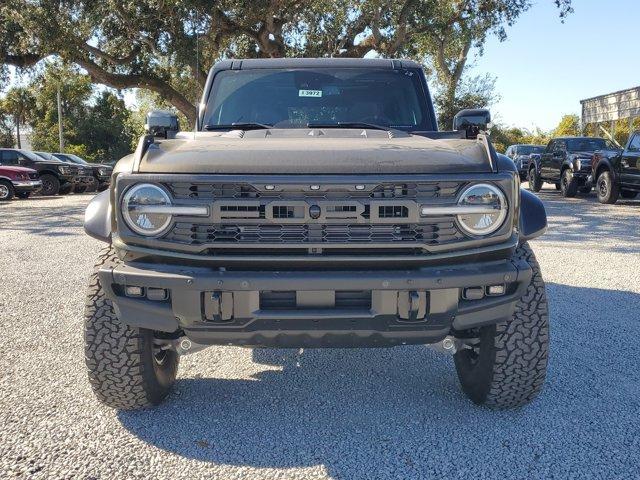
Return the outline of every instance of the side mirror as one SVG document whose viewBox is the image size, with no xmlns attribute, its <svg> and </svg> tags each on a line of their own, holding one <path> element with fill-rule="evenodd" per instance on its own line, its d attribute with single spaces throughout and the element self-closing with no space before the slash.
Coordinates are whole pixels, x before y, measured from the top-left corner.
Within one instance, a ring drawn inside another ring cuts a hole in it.
<svg viewBox="0 0 640 480">
<path fill-rule="evenodd" d="M 146 115 L 145 129 L 147 133 L 156 137 L 169 138 L 173 138 L 179 130 L 179 123 L 177 115 L 171 111 L 163 110 L 152 110 Z"/>
<path fill-rule="evenodd" d="M 472 139 L 476 138 L 481 131 L 488 132 L 491 127 L 491 116 L 489 110 L 485 109 L 464 109 L 456 114 L 453 121 L 453 130 L 464 130 L 466 133 L 466 137 Z"/>
</svg>

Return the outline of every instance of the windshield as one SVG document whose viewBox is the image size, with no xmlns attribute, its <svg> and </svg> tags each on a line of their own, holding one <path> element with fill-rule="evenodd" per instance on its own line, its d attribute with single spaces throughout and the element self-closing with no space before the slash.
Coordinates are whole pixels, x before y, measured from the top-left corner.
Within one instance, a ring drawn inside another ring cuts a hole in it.
<svg viewBox="0 0 640 480">
<path fill-rule="evenodd" d="M 613 143 L 608 140 L 600 138 L 576 138 L 567 140 L 567 150 L 575 152 L 592 152 L 598 150 L 617 150 L 618 148 Z"/>
<path fill-rule="evenodd" d="M 236 123 L 253 123 L 284 128 L 303 128 L 310 124 L 367 123 L 405 130 L 432 130 L 421 81 L 417 71 L 400 69 L 394 70 L 367 68 L 327 68 L 323 69 L 278 69 L 230 70 L 221 72 L 216 76 L 204 115 L 203 126 L 230 125 Z"/>
<path fill-rule="evenodd" d="M 73 154 L 61 154 L 57 153 L 59 154 L 54 154 L 56 157 L 63 161 L 69 161 L 73 163 L 86 165 L 89 163 L 87 162 L 81 158 Z"/>
<path fill-rule="evenodd" d="M 38 162 L 43 162 L 47 160 L 33 152 L 24 150 L 19 151 L 26 157 L 33 161 Z M 58 161 L 55 158 L 54 161 Z"/>
<path fill-rule="evenodd" d="M 524 145 L 523 146 L 519 146 L 517 150 L 519 156 L 520 155 L 524 155 L 539 154 L 543 153 L 546 147 L 542 146 Z"/>
</svg>

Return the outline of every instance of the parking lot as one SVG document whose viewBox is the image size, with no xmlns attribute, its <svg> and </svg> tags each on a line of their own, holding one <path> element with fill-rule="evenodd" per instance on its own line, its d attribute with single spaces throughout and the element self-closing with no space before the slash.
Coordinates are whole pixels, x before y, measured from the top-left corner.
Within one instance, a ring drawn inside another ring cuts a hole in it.
<svg viewBox="0 0 640 480">
<path fill-rule="evenodd" d="M 36 478 L 318 478 L 496 478 L 638 478 L 640 441 L 640 201 L 621 201 L 616 205 L 600 205 L 593 194 L 565 200 L 551 187 L 540 192 L 550 217 L 548 234 L 533 242 L 547 284 L 551 314 L 552 340 L 548 382 L 540 399 L 520 411 L 491 411 L 473 406 L 460 392 L 451 358 L 421 346 L 386 349 L 288 351 L 215 347 L 183 358 L 175 391 L 157 410 L 118 412 L 101 406 L 91 394 L 83 361 L 82 316 L 85 283 L 100 244 L 83 233 L 82 219 L 90 194 L 16 201 L 0 205 L 0 341 L 0 477 Z"/>
</svg>

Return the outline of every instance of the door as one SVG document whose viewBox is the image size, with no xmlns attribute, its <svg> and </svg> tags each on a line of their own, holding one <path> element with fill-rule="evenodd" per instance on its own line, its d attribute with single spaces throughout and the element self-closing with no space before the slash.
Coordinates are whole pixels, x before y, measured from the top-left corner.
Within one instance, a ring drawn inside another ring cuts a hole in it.
<svg viewBox="0 0 640 480">
<path fill-rule="evenodd" d="M 548 180 L 551 178 L 551 173 L 553 169 L 554 159 L 557 150 L 559 141 L 553 139 L 548 145 L 546 150 L 541 156 L 541 161 L 540 174 L 543 179 Z"/>
<path fill-rule="evenodd" d="M 627 147 L 622 154 L 620 169 L 620 175 L 622 186 L 626 186 L 634 189 L 640 189 L 640 132 L 636 132 L 632 137 Z"/>
<path fill-rule="evenodd" d="M 554 147 L 551 153 L 550 161 L 548 163 L 548 168 L 545 176 L 548 181 L 555 182 L 560 182 L 560 173 L 562 165 L 567 155 L 567 144 L 565 140 L 556 140 L 554 143 Z"/>
</svg>

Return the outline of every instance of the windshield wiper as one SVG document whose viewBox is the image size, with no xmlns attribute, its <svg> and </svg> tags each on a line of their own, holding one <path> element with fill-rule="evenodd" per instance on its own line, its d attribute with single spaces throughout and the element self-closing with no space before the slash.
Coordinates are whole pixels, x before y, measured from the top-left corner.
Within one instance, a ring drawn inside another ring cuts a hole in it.
<svg viewBox="0 0 640 480">
<path fill-rule="evenodd" d="M 360 128 L 382 130 L 387 131 L 391 130 L 391 127 L 363 122 L 338 122 L 336 123 L 307 123 L 307 128 Z"/>
<path fill-rule="evenodd" d="M 235 129 L 248 130 L 265 129 L 269 129 L 274 127 L 272 125 L 250 122 L 236 122 L 229 124 L 209 125 L 205 125 L 204 129 L 208 131 L 218 130 Z"/>
</svg>

